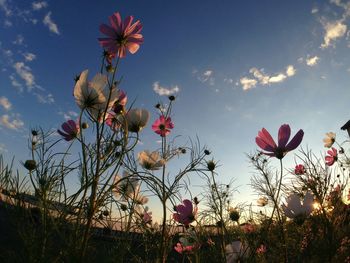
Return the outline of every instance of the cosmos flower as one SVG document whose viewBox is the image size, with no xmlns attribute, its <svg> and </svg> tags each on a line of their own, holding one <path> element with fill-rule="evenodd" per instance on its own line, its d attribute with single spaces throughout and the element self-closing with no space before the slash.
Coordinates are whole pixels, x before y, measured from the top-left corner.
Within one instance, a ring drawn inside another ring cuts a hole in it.
<svg viewBox="0 0 350 263">
<path fill-rule="evenodd" d="M 66 141 L 70 141 L 76 138 L 79 133 L 80 129 L 78 124 L 73 120 L 69 120 L 65 122 L 61 125 L 61 126 L 63 130 L 64 131 L 62 131 L 58 129 L 57 131 Z"/>
<path fill-rule="evenodd" d="M 173 219 L 179 223 L 184 225 L 187 226 L 195 220 L 195 218 L 197 211 L 197 207 L 193 208 L 193 205 L 191 201 L 187 199 L 186 199 L 184 200 L 183 200 L 182 204 L 176 206 L 175 209 L 176 213 L 173 214 Z"/>
<path fill-rule="evenodd" d="M 105 111 L 108 108 L 112 107 L 114 103 L 118 98 L 118 91 L 114 85 L 110 89 L 107 84 L 107 76 L 100 74 L 96 74 L 94 78 L 90 81 L 87 82 L 88 70 L 84 70 L 80 75 L 78 80 L 75 85 L 74 91 L 74 95 L 77 104 L 82 110 L 86 109 L 89 113 L 93 120 L 101 121 L 101 113 Z"/>
<path fill-rule="evenodd" d="M 295 166 L 294 173 L 297 175 L 302 175 L 306 173 L 306 171 L 304 165 L 300 164 L 299 164 Z"/>
<path fill-rule="evenodd" d="M 233 241 L 233 242 L 227 245 L 226 245 L 225 249 L 226 259 L 226 263 L 236 263 L 241 262 L 241 259 L 245 259 L 248 258 L 249 250 L 249 248 L 244 244 L 240 241 L 236 240 L 238 241 Z"/>
<path fill-rule="evenodd" d="M 187 253 L 189 253 L 193 252 L 196 248 L 196 246 L 194 245 L 190 245 L 186 246 L 182 245 L 179 241 L 174 248 L 176 252 L 177 251 L 180 254 Z"/>
<path fill-rule="evenodd" d="M 327 151 L 328 155 L 325 158 L 326 165 L 331 166 L 337 161 L 338 157 L 337 153 L 337 149 L 333 147 L 331 149 Z"/>
<path fill-rule="evenodd" d="M 259 132 L 256 138 L 256 142 L 258 146 L 267 152 L 262 153 L 280 159 L 282 159 L 288 152 L 297 148 L 300 144 L 303 138 L 304 132 L 300 129 L 288 144 L 287 143 L 290 137 L 291 130 L 289 124 L 284 124 L 279 128 L 278 139 L 278 146 L 275 142 L 268 131 L 264 128 Z"/>
<path fill-rule="evenodd" d="M 111 54 L 117 54 L 121 58 L 126 57 L 126 51 L 128 51 L 132 54 L 136 53 L 143 42 L 143 37 L 140 33 L 142 29 L 142 25 L 138 19 L 135 23 L 132 23 L 134 18 L 133 16 L 126 17 L 123 22 L 119 12 L 115 12 L 112 16 L 109 17 L 110 26 L 105 24 L 101 24 L 99 29 L 101 33 L 105 34 L 107 37 L 98 39 L 101 46 L 107 51 Z"/>
<path fill-rule="evenodd" d="M 132 175 L 131 175 L 125 171 L 124 171 L 122 176 L 116 175 L 114 179 L 114 186 L 113 190 L 114 194 L 117 198 L 121 197 L 122 200 L 133 200 L 136 205 L 142 205 L 147 203 L 148 202 L 148 198 L 142 195 L 140 187 L 139 180 L 136 176 Z"/>
<path fill-rule="evenodd" d="M 349 137 L 350 135 L 350 120 L 346 122 L 341 128 L 341 130 L 347 130 Z"/>
<path fill-rule="evenodd" d="M 261 244 L 257 249 L 256 252 L 258 255 L 262 255 L 262 254 L 266 253 L 267 249 L 265 245 Z"/>
<path fill-rule="evenodd" d="M 108 125 L 111 129 L 115 131 L 119 128 L 121 127 L 122 121 L 122 117 L 119 115 L 112 111 L 112 112 L 107 113 L 106 119 L 105 121 L 106 125 Z"/>
<path fill-rule="evenodd" d="M 132 109 L 128 111 L 126 115 L 126 119 L 128 130 L 128 131 L 137 133 L 139 132 L 146 126 L 149 119 L 150 115 L 148 111 L 144 109 Z"/>
<path fill-rule="evenodd" d="M 150 224 L 152 221 L 152 212 L 148 212 L 148 207 L 146 207 L 143 213 L 142 217 L 142 221 L 146 224 Z"/>
<path fill-rule="evenodd" d="M 154 131 L 162 137 L 164 137 L 170 134 L 170 129 L 172 129 L 174 128 L 174 124 L 172 122 L 170 117 L 165 118 L 163 115 L 155 121 L 152 126 L 153 131 Z"/>
<path fill-rule="evenodd" d="M 148 170 L 157 170 L 161 168 L 165 163 L 165 160 L 161 158 L 158 152 L 156 151 L 150 152 L 146 150 L 147 151 L 143 151 L 138 154 L 138 158 L 140 165 L 144 168 Z"/>
<path fill-rule="evenodd" d="M 259 199 L 258 197 L 257 204 L 258 206 L 262 207 L 267 205 L 268 203 L 268 199 L 265 197 L 260 197 Z"/>
<path fill-rule="evenodd" d="M 297 194 L 293 194 L 288 197 L 287 200 L 287 205 L 283 204 L 282 203 L 282 208 L 284 212 L 287 217 L 293 219 L 300 215 L 309 216 L 313 209 L 313 202 L 314 198 L 311 192 L 308 191 L 305 196 L 302 204 L 301 205 L 300 198 Z"/>
<path fill-rule="evenodd" d="M 331 148 L 334 143 L 336 138 L 336 134 L 332 132 L 328 132 L 327 134 L 326 132 L 326 136 L 323 140 L 324 144 L 324 147 Z"/>
</svg>

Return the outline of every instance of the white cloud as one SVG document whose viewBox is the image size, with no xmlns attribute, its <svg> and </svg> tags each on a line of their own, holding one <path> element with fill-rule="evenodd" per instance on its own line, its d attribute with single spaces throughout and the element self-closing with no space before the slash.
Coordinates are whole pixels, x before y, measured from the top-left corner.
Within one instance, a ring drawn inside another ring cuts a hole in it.
<svg viewBox="0 0 350 263">
<path fill-rule="evenodd" d="M 35 78 L 33 74 L 31 72 L 31 68 L 26 65 L 22 62 L 16 62 L 13 66 L 16 70 L 17 74 L 25 81 L 25 83 L 29 90 L 31 90 L 35 84 Z"/>
<path fill-rule="evenodd" d="M 285 74 L 281 73 L 279 74 L 278 74 L 274 76 L 270 77 L 269 82 L 270 83 L 278 83 L 283 81 L 288 77 Z"/>
<path fill-rule="evenodd" d="M 0 106 L 1 106 L 7 111 L 11 109 L 12 105 L 10 101 L 6 97 L 2 96 L 1 98 L 0 96 Z"/>
<path fill-rule="evenodd" d="M 32 5 L 33 10 L 38 11 L 36 10 L 40 10 L 47 7 L 48 6 L 47 2 L 43 1 L 39 2 L 40 1 L 36 2 L 33 2 Z"/>
<path fill-rule="evenodd" d="M 23 88 L 22 84 L 18 82 L 16 78 L 12 75 L 9 76 L 9 77 L 11 81 L 12 86 L 18 90 L 19 92 L 23 92 Z"/>
<path fill-rule="evenodd" d="M 12 43 L 16 45 L 23 45 L 24 43 L 24 37 L 20 34 L 18 34 L 16 38 L 17 39 L 12 42 Z"/>
<path fill-rule="evenodd" d="M 287 76 L 290 77 L 295 75 L 296 71 L 293 65 L 288 65 L 286 71 Z"/>
<path fill-rule="evenodd" d="M 46 25 L 49 29 L 52 32 L 59 35 L 60 33 L 58 29 L 58 27 L 56 23 L 54 23 L 54 22 L 51 18 L 51 12 L 48 12 L 46 16 L 45 16 L 43 21 L 44 25 Z"/>
<path fill-rule="evenodd" d="M 8 0 L 0 0 L 0 8 L 4 11 L 6 16 L 8 17 L 12 15 L 12 11 L 9 7 L 7 1 Z"/>
<path fill-rule="evenodd" d="M 50 93 L 47 95 L 36 93 L 33 94 L 37 97 L 38 102 L 44 104 L 51 104 L 55 102 L 53 95 Z"/>
<path fill-rule="evenodd" d="M 77 119 L 77 118 L 79 114 L 77 112 L 73 111 L 63 112 L 64 111 L 59 111 L 58 114 L 63 116 L 65 120 L 76 119 Z"/>
<path fill-rule="evenodd" d="M 4 22 L 4 27 L 11 27 L 13 25 L 12 22 L 7 19 L 5 19 Z"/>
<path fill-rule="evenodd" d="M 317 7 L 313 7 L 315 8 L 312 8 L 311 13 L 313 14 L 318 13 L 319 9 Z"/>
<path fill-rule="evenodd" d="M 158 95 L 163 96 L 169 96 L 173 94 L 178 93 L 180 90 L 178 86 L 177 85 L 170 87 L 172 88 L 163 87 L 159 85 L 159 82 L 155 82 L 153 85 L 153 89 Z"/>
<path fill-rule="evenodd" d="M 260 84 L 264 86 L 269 84 L 278 83 L 283 81 L 289 77 L 294 76 L 296 72 L 296 70 L 293 65 L 288 65 L 286 69 L 285 73 L 278 73 L 272 76 L 265 73 L 263 69 L 258 70 L 260 69 L 254 67 L 249 70 L 249 73 L 253 75 L 254 78 L 247 77 L 243 77 L 240 79 L 240 83 L 242 86 L 243 90 L 248 90 L 254 87 L 258 84 Z"/>
<path fill-rule="evenodd" d="M 0 123 L 3 126 L 9 129 L 17 130 L 24 126 L 24 123 L 20 118 L 18 114 L 14 115 L 12 115 L 12 121 L 9 115 L 5 114 L 1 116 Z"/>
<path fill-rule="evenodd" d="M 194 70 L 193 73 L 197 78 L 200 82 L 210 84 L 208 85 L 213 86 L 215 83 L 214 71 L 210 69 L 204 71 L 202 72 L 197 71 L 199 70 Z"/>
<path fill-rule="evenodd" d="M 25 60 L 29 62 L 34 60 L 35 58 L 36 60 L 36 55 L 32 53 L 27 52 L 23 54 L 23 55 L 25 59 Z"/>
<path fill-rule="evenodd" d="M 324 43 L 321 44 L 321 48 L 326 48 L 333 44 L 331 42 L 335 41 L 335 40 L 344 36 L 347 30 L 347 25 L 344 24 L 340 21 L 336 21 L 332 23 L 330 22 L 325 23 L 324 26 L 325 32 L 326 30 L 324 37 Z"/>
<path fill-rule="evenodd" d="M 242 85 L 243 89 L 244 90 L 248 90 L 255 87 L 257 83 L 257 80 L 253 79 L 250 79 L 246 77 L 244 77 L 240 79 L 240 84 Z"/>
<path fill-rule="evenodd" d="M 319 59 L 319 57 L 317 56 L 313 56 L 315 57 L 310 57 L 306 58 L 306 63 L 307 65 L 312 67 L 313 66 L 314 66 L 318 63 Z"/>
</svg>

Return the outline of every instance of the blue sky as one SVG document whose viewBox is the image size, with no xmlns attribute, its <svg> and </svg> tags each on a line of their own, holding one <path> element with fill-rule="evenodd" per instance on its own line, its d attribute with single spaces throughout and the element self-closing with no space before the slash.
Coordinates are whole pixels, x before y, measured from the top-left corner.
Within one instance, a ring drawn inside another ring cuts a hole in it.
<svg viewBox="0 0 350 263">
<path fill-rule="evenodd" d="M 108 23 L 108 17 L 114 12 L 119 11 L 123 17 L 131 14 L 143 24 L 144 43 L 135 55 L 128 55 L 120 64 L 120 72 L 123 77 L 121 88 L 127 92 L 130 101 L 136 99 L 135 106 L 147 108 L 152 113 L 151 123 L 157 116 L 154 106 L 159 100 L 167 101 L 166 97 L 158 94 L 174 91 L 177 97 L 173 117 L 175 128 L 171 136 L 182 135 L 184 139 L 198 135 L 203 145 L 207 145 L 220 165 L 218 172 L 220 181 L 227 182 L 234 178 L 240 191 L 236 196 L 237 201 L 255 202 L 249 184 L 252 171 L 245 155 L 257 149 L 254 138 L 263 126 L 275 137 L 280 124 L 289 123 L 293 134 L 301 128 L 305 133 L 302 145 L 311 147 L 318 153 L 324 152 L 322 139 L 327 131 L 335 131 L 340 141 L 346 139 L 345 134 L 338 129 L 349 119 L 350 41 L 349 37 L 350 3 L 345 1 L 261 1 L 257 0 L 233 1 L 102 1 L 39 1 L 0 0 L 0 150 L 8 160 L 16 155 L 16 163 L 29 157 L 26 141 L 31 128 L 41 126 L 46 129 L 57 129 L 66 118 L 76 118 L 78 110 L 73 98 L 74 76 L 85 69 L 90 69 L 90 78 L 99 71 L 101 51 L 97 38 L 102 36 L 98 29 L 100 23 Z M 144 149 L 157 149 L 159 137 L 152 132 L 149 124 L 142 136 Z M 291 154 L 286 161 L 292 164 L 293 158 Z M 198 185 L 199 179 L 193 178 L 191 182 Z"/>
</svg>

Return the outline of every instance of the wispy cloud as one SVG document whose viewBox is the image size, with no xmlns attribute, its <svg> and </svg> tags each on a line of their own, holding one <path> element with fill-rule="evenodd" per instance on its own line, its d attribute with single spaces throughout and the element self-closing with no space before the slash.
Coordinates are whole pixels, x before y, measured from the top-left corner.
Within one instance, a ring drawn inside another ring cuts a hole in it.
<svg viewBox="0 0 350 263">
<path fill-rule="evenodd" d="M 33 89 L 33 88 L 35 84 L 35 78 L 31 71 L 31 68 L 23 63 L 24 62 L 17 62 L 12 66 L 15 68 L 16 72 L 20 78 L 24 80 L 26 85 L 28 89 L 29 90 Z"/>
<path fill-rule="evenodd" d="M 44 25 L 48 27 L 50 31 L 54 33 L 59 35 L 60 34 L 57 24 L 52 20 L 51 16 L 51 12 L 48 12 L 44 18 L 43 23 Z"/>
<path fill-rule="evenodd" d="M 13 25 L 11 21 L 7 19 L 5 19 L 4 22 L 4 27 L 6 27 L 7 28 L 12 26 Z"/>
<path fill-rule="evenodd" d="M 167 88 L 169 87 L 160 86 L 159 82 L 158 81 L 154 83 L 153 84 L 153 89 L 158 95 L 163 96 L 169 96 L 173 94 L 178 93 L 180 90 L 178 86 L 177 85 Z"/>
<path fill-rule="evenodd" d="M 46 104 L 51 104 L 55 102 L 54 97 L 51 93 L 50 93 L 46 95 L 44 94 L 34 93 L 34 94 L 36 97 L 39 103 Z"/>
<path fill-rule="evenodd" d="M 2 96 L 1 98 L 0 96 L 0 106 L 1 106 L 7 111 L 11 110 L 12 106 L 11 102 L 9 101 L 7 97 Z"/>
<path fill-rule="evenodd" d="M 311 14 L 315 14 L 319 12 L 319 9 L 316 7 L 314 7 L 313 9 L 312 7 Z"/>
<path fill-rule="evenodd" d="M 197 78 L 200 82 L 209 84 L 209 85 L 213 86 L 215 83 L 214 71 L 210 69 L 208 69 L 202 72 L 197 71 L 199 70 L 195 70 L 194 69 L 193 74 L 195 74 Z"/>
<path fill-rule="evenodd" d="M 8 150 L 6 148 L 5 144 L 1 143 L 0 144 L 0 152 L 8 152 Z"/>
<path fill-rule="evenodd" d="M 23 45 L 24 43 L 24 37 L 20 34 L 19 33 L 16 37 L 16 38 L 12 43 L 16 45 Z"/>
<path fill-rule="evenodd" d="M 32 53 L 27 52 L 23 54 L 23 55 L 25 59 L 25 60 L 29 62 L 34 60 L 35 58 L 36 60 L 36 55 Z"/>
<path fill-rule="evenodd" d="M 11 16 L 12 14 L 12 10 L 9 8 L 7 0 L 0 0 L 0 7 L 4 12 L 7 17 Z"/>
<path fill-rule="evenodd" d="M 14 76 L 15 75 L 10 75 L 9 77 L 11 81 L 11 85 L 20 92 L 23 92 L 23 85 L 20 83 L 18 81 Z"/>
<path fill-rule="evenodd" d="M 321 45 L 321 48 L 328 48 L 329 46 L 333 46 L 334 48 L 334 44 L 333 42 L 337 39 L 342 38 L 345 34 L 347 30 L 347 25 L 342 22 L 343 21 L 337 20 L 339 21 L 331 22 L 327 22 L 323 23 L 324 29 L 325 30 L 324 41 Z"/>
<path fill-rule="evenodd" d="M 282 72 L 272 75 L 265 74 L 263 69 L 259 70 L 259 69 L 254 67 L 249 70 L 249 73 L 253 75 L 253 77 L 246 77 L 248 76 L 242 77 L 239 81 L 239 82 L 244 90 L 248 90 L 255 87 L 258 84 L 264 85 L 263 86 L 272 84 L 282 82 L 288 78 L 294 76 L 296 72 L 296 70 L 293 65 L 288 65 L 285 71 L 286 72 Z"/>
<path fill-rule="evenodd" d="M 310 57 L 306 58 L 306 64 L 311 67 L 317 65 L 318 61 L 319 61 L 319 57 L 317 56 L 313 56 L 315 57 Z"/>
<path fill-rule="evenodd" d="M 24 122 L 20 119 L 20 115 L 18 114 L 14 114 L 10 117 L 8 114 L 4 114 L 3 116 L 2 114 L 0 121 L 0 125 L 1 125 L 9 129 L 16 130 L 18 130 L 24 126 Z"/>
<path fill-rule="evenodd" d="M 76 112 L 74 111 L 62 112 L 64 111 L 59 111 L 58 114 L 62 116 L 64 116 L 62 117 L 66 120 L 74 119 L 72 120 L 76 119 L 78 119 L 76 118 L 80 115 Z"/>
<path fill-rule="evenodd" d="M 48 6 L 47 2 L 43 1 L 39 1 L 37 2 L 33 2 L 32 5 L 32 9 L 36 11 L 40 10 L 47 7 Z"/>
</svg>

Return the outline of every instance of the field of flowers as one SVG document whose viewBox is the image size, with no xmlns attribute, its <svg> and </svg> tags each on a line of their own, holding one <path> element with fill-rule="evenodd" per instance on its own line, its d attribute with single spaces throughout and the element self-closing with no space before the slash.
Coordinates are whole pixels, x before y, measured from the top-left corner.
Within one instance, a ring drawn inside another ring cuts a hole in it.
<svg viewBox="0 0 350 263">
<path fill-rule="evenodd" d="M 100 32 L 106 36 L 97 39 L 103 48 L 103 58 L 100 71 L 91 78 L 87 69 L 75 78 L 74 97 L 80 112 L 79 119 L 65 121 L 58 130 L 59 138 L 41 129 L 32 129 L 30 139 L 31 159 L 22 162 L 28 174 L 23 181 L 11 164 L 7 164 L 0 160 L 1 220 L 1 233 L 0 262 L 252 262 L 350 262 L 350 189 L 349 185 L 350 161 L 347 145 L 350 141 L 338 142 L 335 133 L 328 132 L 324 140 L 326 156 L 318 156 L 310 150 L 299 147 L 305 133 L 301 129 L 292 136 L 289 124 L 280 125 L 276 141 L 265 128 L 257 132 L 256 145 L 261 149 L 246 157 L 255 172 L 251 180 L 252 187 L 260 197 L 255 201 L 260 208 L 258 212 L 246 206 L 232 206 L 232 194 L 235 190 L 234 185 L 218 183 L 216 171 L 217 165 L 210 151 L 196 140 L 187 145 L 176 145 L 172 139 L 175 125 L 172 116 L 172 110 L 176 103 L 176 96 L 169 96 L 166 102 L 154 105 L 159 118 L 151 121 L 149 110 L 136 108 L 128 100 L 127 93 L 119 88 L 118 69 L 126 57 L 137 52 L 143 42 L 142 23 L 130 16 L 123 19 L 117 11 L 109 17 L 109 23 L 100 25 Z M 161 143 L 152 150 L 134 151 L 145 128 L 150 128 L 160 137 Z M 206 195 L 202 198 L 194 197 L 185 181 L 191 179 L 192 173 L 202 179 Z M 158 200 L 162 213 L 160 224 L 153 221 L 145 190 Z M 178 173 L 168 178 L 168 164 L 180 156 L 185 156 L 187 161 Z M 78 176 L 81 186 L 73 192 L 69 191 L 66 183 L 67 176 Z M 295 167 L 285 167 L 282 160 L 287 155 L 295 155 Z M 55 149 L 64 141 L 69 142 L 64 152 Z M 350 134 L 350 120 L 340 129 Z M 270 162 L 276 158 L 280 165 L 274 168 Z"/>
</svg>

